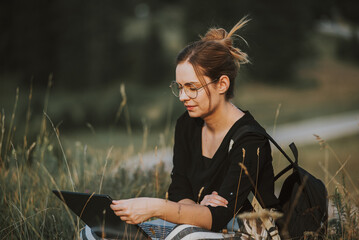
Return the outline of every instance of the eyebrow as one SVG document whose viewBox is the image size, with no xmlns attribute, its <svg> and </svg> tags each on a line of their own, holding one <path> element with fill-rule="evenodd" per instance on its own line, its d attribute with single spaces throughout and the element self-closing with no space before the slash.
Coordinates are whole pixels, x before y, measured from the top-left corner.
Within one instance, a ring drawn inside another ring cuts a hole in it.
<svg viewBox="0 0 359 240">
<path fill-rule="evenodd" d="M 189 84 L 202 84 L 199 82 L 187 82 L 183 84 L 178 82 L 176 82 L 182 85 Z"/>
</svg>

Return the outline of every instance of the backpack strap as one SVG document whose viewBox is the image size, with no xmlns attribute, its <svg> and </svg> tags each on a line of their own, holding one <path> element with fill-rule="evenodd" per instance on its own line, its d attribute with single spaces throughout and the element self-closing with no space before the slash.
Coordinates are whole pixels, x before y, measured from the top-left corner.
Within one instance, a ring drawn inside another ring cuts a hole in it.
<svg viewBox="0 0 359 240">
<path fill-rule="evenodd" d="M 279 150 L 290 163 L 290 165 L 288 166 L 275 176 L 274 181 L 275 181 L 281 176 L 288 171 L 293 168 L 297 168 L 298 156 L 298 152 L 296 147 L 294 143 L 290 143 L 290 148 L 295 158 L 295 163 L 290 158 L 279 145 L 264 129 L 259 126 L 252 126 L 246 125 L 241 127 L 236 131 L 231 140 L 229 146 L 229 153 L 232 148 L 234 143 L 243 136 L 248 133 L 255 133 L 265 137 L 271 141 L 274 146 Z M 261 220 L 268 233 L 270 234 L 272 240 L 281 240 L 278 230 L 274 222 L 270 221 L 268 218 L 264 218 L 260 217 Z M 255 212 L 259 212 L 263 210 L 261 205 L 251 190 L 247 198 L 251 204 Z"/>
<path fill-rule="evenodd" d="M 275 181 L 288 171 L 293 168 L 297 168 L 298 164 L 298 152 L 296 147 L 294 143 L 292 143 L 289 145 L 295 159 L 295 161 L 292 160 L 279 145 L 264 129 L 259 126 L 249 125 L 244 125 L 237 129 L 237 130 L 234 134 L 230 142 L 229 148 L 229 152 L 235 142 L 246 134 L 249 133 L 255 133 L 265 137 L 275 146 L 290 163 L 290 165 L 289 165 L 275 176 L 274 181 Z"/>
</svg>

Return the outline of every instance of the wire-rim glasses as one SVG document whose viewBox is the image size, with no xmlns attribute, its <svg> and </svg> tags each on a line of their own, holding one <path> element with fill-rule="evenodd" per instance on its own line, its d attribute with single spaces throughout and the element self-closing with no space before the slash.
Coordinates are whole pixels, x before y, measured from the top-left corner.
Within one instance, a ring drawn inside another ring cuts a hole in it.
<svg viewBox="0 0 359 240">
<path fill-rule="evenodd" d="M 179 97 L 181 93 L 182 89 L 189 98 L 193 99 L 197 97 L 198 95 L 198 91 L 205 87 L 206 86 L 219 80 L 217 79 L 216 79 L 212 81 L 201 86 L 202 87 L 197 87 L 192 83 L 187 83 L 183 85 L 175 81 L 172 82 L 169 87 L 171 88 L 173 94 L 177 97 Z"/>
</svg>

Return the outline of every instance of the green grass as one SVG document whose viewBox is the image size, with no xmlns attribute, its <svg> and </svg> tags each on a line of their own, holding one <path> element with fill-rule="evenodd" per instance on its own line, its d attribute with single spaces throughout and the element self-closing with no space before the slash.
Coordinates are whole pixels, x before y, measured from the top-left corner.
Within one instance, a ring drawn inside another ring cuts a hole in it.
<svg viewBox="0 0 359 240">
<path fill-rule="evenodd" d="M 148 135 L 132 133 L 138 138 L 132 142 L 122 142 L 115 146 L 109 146 L 118 139 L 126 137 L 126 135 L 120 135 L 98 146 L 94 138 L 91 144 L 87 138 L 63 145 L 62 138 L 57 129 L 52 126 L 50 120 L 46 118 L 44 130 L 38 137 L 35 146 L 9 145 L 10 149 L 7 154 L 1 153 L 1 161 L 5 164 L 0 167 L 0 186 L 2 194 L 0 200 L 0 239 L 76 239 L 79 231 L 84 225 L 51 193 L 51 189 L 63 189 L 84 192 L 100 192 L 109 194 L 116 199 L 140 196 L 164 197 L 169 183 L 169 173 L 164 170 L 162 165 L 158 165 L 151 170 L 145 172 L 138 170 L 132 172 L 122 167 L 122 163 L 135 154 L 143 150 L 143 143 Z M 300 164 L 322 180 L 327 178 L 318 164 L 325 166 L 326 158 L 329 165 L 325 167 L 331 175 L 335 175 L 336 171 L 340 170 L 333 180 L 331 176 L 327 176 L 329 193 L 332 200 L 342 211 L 342 221 L 332 221 L 331 225 L 334 232 L 327 236 L 327 239 L 353 239 L 350 234 L 357 234 L 358 230 L 355 224 L 357 214 L 357 189 L 355 185 L 358 181 L 356 173 L 358 168 L 355 157 L 342 168 L 342 164 L 347 160 L 349 155 L 357 156 L 358 151 L 357 147 L 358 135 L 348 137 L 306 147 L 300 149 Z M 278 154 L 274 152 L 275 162 L 279 162 Z M 170 147 L 173 142 L 164 142 L 164 146 Z M 346 178 L 346 185 L 342 180 Z M 1 125 L 0 129 L 5 126 Z"/>
<path fill-rule="evenodd" d="M 0 117 L 0 191 L 0 239 L 76 239 L 79 229 L 83 226 L 73 214 L 69 212 L 57 198 L 51 193 L 51 189 L 63 189 L 87 192 L 97 192 L 108 193 L 114 198 L 125 198 L 139 196 L 164 197 L 170 180 L 168 173 L 159 165 L 146 172 L 135 170 L 131 173 L 123 167 L 123 162 L 140 153 L 164 147 L 173 147 L 173 122 L 184 109 L 170 94 L 167 86 L 149 90 L 144 86 L 126 85 L 127 101 L 123 104 L 124 96 L 120 85 L 88 92 L 81 96 L 69 95 L 54 89 L 46 99 L 46 91 L 38 91 L 34 89 L 32 101 L 29 108 L 28 92 L 21 89 L 13 121 L 12 117 L 15 95 L 4 94 L 16 89 L 1 89 L 1 106 L 3 110 Z M 274 125 L 277 107 L 281 105 L 277 124 L 353 110 L 358 110 L 359 67 L 337 61 L 331 52 L 326 50 L 329 46 L 324 46 L 319 58 L 302 66 L 298 71 L 298 79 L 303 79 L 303 84 L 296 87 L 281 87 L 241 80 L 237 87 L 237 95 L 233 102 L 244 109 L 249 109 L 263 125 L 270 128 Z M 358 174 L 359 138 L 357 134 L 339 139 L 331 140 L 308 146 L 299 146 L 300 165 L 328 184 L 329 194 L 342 213 L 343 221 L 331 223 L 335 232 L 328 234 L 327 239 L 355 239 L 358 234 L 357 220 L 358 212 Z M 75 116 L 82 125 L 76 132 L 62 131 L 61 116 L 72 112 L 67 110 L 73 107 L 77 112 Z M 97 127 L 96 121 L 90 121 L 80 110 L 84 106 L 94 111 L 109 127 Z M 53 127 L 41 111 L 36 111 L 27 119 L 27 113 L 36 103 L 41 102 L 40 106 L 49 105 L 46 111 L 51 119 L 55 118 Z M 280 169 L 285 161 L 278 153 L 273 152 L 275 168 Z M 103 102 L 98 100 L 98 96 L 103 96 Z M 319 37 L 316 41 L 323 42 Z M 115 113 L 120 113 L 118 119 Z M 3 122 L 4 112 L 6 117 Z"/>
<path fill-rule="evenodd" d="M 39 138 L 33 151 L 26 148 L 24 153 L 22 146 L 13 147 L 7 156 L 2 155 L 3 164 L 0 169 L 0 186 L 2 194 L 0 200 L 0 239 L 76 239 L 79 231 L 83 225 L 50 191 L 56 189 L 85 192 L 108 193 L 115 199 L 140 196 L 165 197 L 169 182 L 169 173 L 164 171 L 163 166 L 159 165 L 146 172 L 134 169 L 131 173 L 127 169 L 123 169 L 121 165 L 128 155 L 124 154 L 128 149 L 117 148 L 99 149 L 93 149 L 79 142 L 72 148 L 65 148 L 63 154 L 54 131 L 48 125 L 43 138 Z M 25 154 L 29 150 L 31 155 Z"/>
<path fill-rule="evenodd" d="M 0 187 L 1 191 L 0 200 L 0 239 L 77 239 L 78 234 L 83 225 L 52 193 L 52 189 L 86 192 L 106 193 L 117 199 L 142 196 L 159 197 L 164 198 L 169 184 L 169 173 L 164 170 L 163 165 L 159 164 L 151 170 L 144 172 L 135 167 L 131 171 L 122 167 L 122 163 L 137 151 L 146 148 L 146 140 L 147 136 L 145 128 L 142 135 L 143 141 L 139 148 L 135 147 L 136 141 L 128 141 L 125 147 L 117 146 L 106 147 L 102 146 L 92 147 L 77 140 L 75 143 L 69 143 L 69 147 L 64 144 L 58 127 L 54 126 L 50 118 L 46 113 L 40 118 L 41 126 L 35 142 L 28 142 L 27 133 L 23 133 L 22 141 L 13 144 L 15 129 L 17 100 L 8 124 L 5 123 L 5 113 L 0 113 Z M 29 118 L 19 122 L 24 125 L 28 125 Z M 97 137 L 96 132 L 92 133 Z"/>
</svg>

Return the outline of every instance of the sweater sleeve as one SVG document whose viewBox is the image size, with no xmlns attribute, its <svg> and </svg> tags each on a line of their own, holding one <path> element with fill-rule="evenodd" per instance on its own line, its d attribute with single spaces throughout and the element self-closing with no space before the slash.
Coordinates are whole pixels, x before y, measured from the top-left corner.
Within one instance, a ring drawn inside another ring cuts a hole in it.
<svg viewBox="0 0 359 240">
<path fill-rule="evenodd" d="M 237 143 L 235 143 L 228 157 L 229 165 L 225 178 L 218 192 L 218 194 L 228 200 L 228 207 L 216 207 L 208 206 L 212 215 L 212 231 L 218 231 L 224 228 L 231 218 L 233 218 L 237 213 L 241 211 L 246 203 L 248 204 L 247 196 L 251 190 L 255 189 L 257 183 L 258 173 L 260 174 L 262 169 L 269 160 L 271 165 L 271 154 L 269 142 L 264 137 L 256 135 L 246 135 Z M 240 166 L 240 162 L 244 165 L 249 174 L 247 176 L 245 169 Z"/>
<path fill-rule="evenodd" d="M 179 118 L 176 124 L 175 133 L 174 151 L 173 154 L 173 168 L 171 173 L 171 177 L 172 181 L 169 187 L 168 194 L 169 200 L 177 202 L 183 199 L 189 199 L 194 200 L 192 188 L 187 176 L 186 171 L 186 166 L 189 166 L 185 163 L 189 160 L 189 152 L 187 144 L 184 134 L 185 127 L 183 123 L 183 118 Z"/>
</svg>

